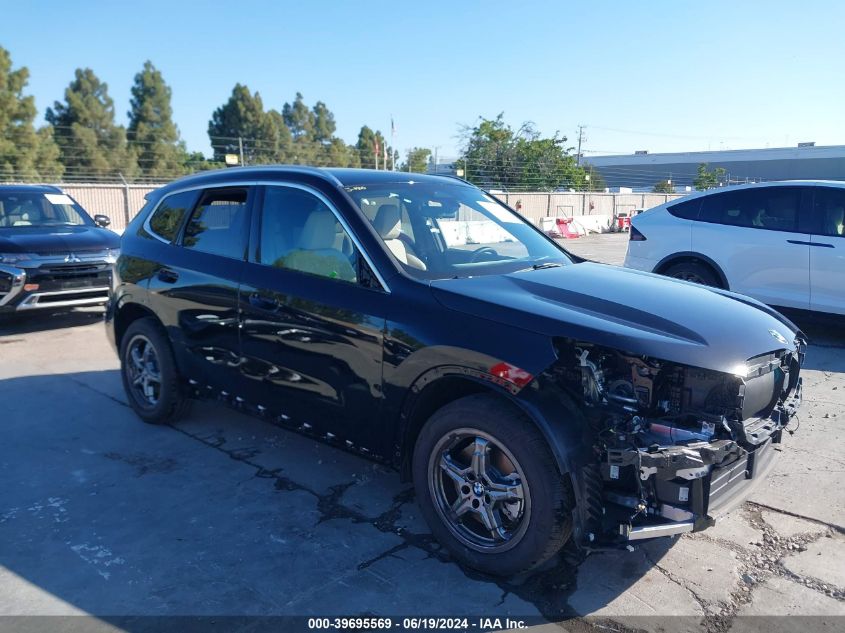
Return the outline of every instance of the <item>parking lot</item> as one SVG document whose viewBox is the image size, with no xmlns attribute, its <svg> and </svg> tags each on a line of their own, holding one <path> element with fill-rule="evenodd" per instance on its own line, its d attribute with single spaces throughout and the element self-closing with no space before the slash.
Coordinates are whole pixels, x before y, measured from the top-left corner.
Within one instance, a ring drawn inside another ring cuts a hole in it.
<svg viewBox="0 0 845 633">
<path fill-rule="evenodd" d="M 618 622 L 633 628 L 654 628 L 646 618 L 674 615 L 682 628 L 719 631 L 737 627 L 743 615 L 845 615 L 845 430 L 845 335 L 837 324 L 807 324 L 811 342 L 804 373 L 805 398 L 797 431 L 785 439 L 776 471 L 754 491 L 749 501 L 710 531 L 638 546 L 634 551 L 594 551 L 577 569 L 570 554 L 534 574 L 509 580 L 493 579 L 457 566 L 429 535 L 407 486 L 390 470 L 215 404 L 198 402 L 188 418 L 174 427 L 143 425 L 126 404 L 115 355 L 107 343 L 99 309 L 56 315 L 41 313 L 0 326 L 0 392 L 4 441 L 0 453 L 0 615 L 92 614 L 97 616 L 190 615 L 468 615 L 543 619 L 569 630 Z M 612 263 L 622 263 L 627 234 L 567 240 L 571 252 Z M 830 620 L 811 620 L 804 627 L 831 625 Z M 565 620 L 574 616 L 598 616 L 586 622 Z"/>
</svg>

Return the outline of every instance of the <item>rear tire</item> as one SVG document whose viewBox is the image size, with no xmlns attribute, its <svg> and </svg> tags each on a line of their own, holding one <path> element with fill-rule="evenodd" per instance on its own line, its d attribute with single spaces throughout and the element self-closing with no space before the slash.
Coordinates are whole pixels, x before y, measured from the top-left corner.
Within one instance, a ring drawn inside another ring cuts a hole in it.
<svg viewBox="0 0 845 633">
<path fill-rule="evenodd" d="M 155 319 L 146 316 L 131 323 L 122 337 L 120 349 L 121 373 L 123 383 L 129 403 L 143 421 L 152 424 L 163 424 L 173 422 L 184 416 L 188 411 L 191 401 L 183 392 L 182 381 L 175 362 L 171 345 L 163 329 Z"/>
<path fill-rule="evenodd" d="M 671 266 L 662 273 L 666 276 L 704 285 L 719 288 L 723 287 L 718 277 L 710 267 L 702 263 L 691 261 L 686 261 Z"/>
<path fill-rule="evenodd" d="M 415 447 L 412 469 L 416 495 L 423 514 L 435 537 L 463 564 L 489 574 L 507 576 L 535 568 L 556 554 L 568 540 L 573 529 L 571 488 L 560 473 L 546 440 L 530 420 L 515 407 L 492 395 L 481 394 L 461 398 L 436 411 L 422 429 Z"/>
</svg>

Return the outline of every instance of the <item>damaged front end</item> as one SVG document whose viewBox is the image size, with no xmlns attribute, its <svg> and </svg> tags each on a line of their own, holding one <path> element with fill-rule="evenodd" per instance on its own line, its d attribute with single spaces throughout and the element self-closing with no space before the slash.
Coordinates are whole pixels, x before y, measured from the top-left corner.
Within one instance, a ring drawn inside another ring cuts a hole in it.
<svg viewBox="0 0 845 633">
<path fill-rule="evenodd" d="M 704 529 L 747 494 L 750 480 L 764 475 L 772 461 L 774 449 L 801 402 L 801 368 L 806 343 L 799 337 L 791 349 L 781 349 L 752 358 L 729 374 L 626 353 L 597 345 L 564 339 L 556 342 L 558 362 L 554 369 L 555 380 L 573 394 L 583 395 L 594 459 L 580 473 L 582 532 L 587 541 L 624 542 Z"/>
</svg>

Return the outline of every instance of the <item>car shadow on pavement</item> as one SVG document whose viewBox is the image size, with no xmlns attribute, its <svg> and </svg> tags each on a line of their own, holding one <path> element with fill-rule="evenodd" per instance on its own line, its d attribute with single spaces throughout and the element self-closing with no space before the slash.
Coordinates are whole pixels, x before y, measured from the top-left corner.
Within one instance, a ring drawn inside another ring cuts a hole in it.
<svg viewBox="0 0 845 633">
<path fill-rule="evenodd" d="M 48 310 L 41 310 L 22 313 L 0 314 L 0 338 L 7 336 L 12 336 L 37 332 L 88 325 L 103 320 L 103 308 L 87 308 L 69 311 L 67 310 L 52 312 Z"/>
<path fill-rule="evenodd" d="M 0 507 L 0 612 L 25 614 L 198 615 L 457 615 L 542 617 L 551 621 L 600 611 L 647 575 L 671 546 L 671 541 L 632 551 L 596 552 L 577 570 L 577 555 L 571 546 L 545 568 L 517 578 L 499 579 L 458 566 L 430 535 L 408 485 L 402 483 L 394 470 L 213 403 L 196 403 L 188 418 L 172 426 L 144 425 L 126 405 L 117 370 L 8 378 L 0 381 L 5 436 L 0 458 L 4 481 Z"/>
<path fill-rule="evenodd" d="M 804 363 L 804 369 L 832 372 L 845 372 L 845 316 L 821 315 L 799 311 L 784 311 L 785 315 L 789 318 L 804 332 L 810 343 Z"/>
</svg>

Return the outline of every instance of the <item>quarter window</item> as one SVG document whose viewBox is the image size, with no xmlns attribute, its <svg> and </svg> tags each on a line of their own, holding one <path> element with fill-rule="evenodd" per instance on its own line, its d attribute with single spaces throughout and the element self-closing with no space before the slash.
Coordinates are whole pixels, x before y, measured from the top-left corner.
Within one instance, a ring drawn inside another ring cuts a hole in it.
<svg viewBox="0 0 845 633">
<path fill-rule="evenodd" d="M 801 192 L 800 188 L 784 187 L 768 187 L 720 193 L 705 196 L 701 199 L 702 203 L 699 220 L 733 226 L 795 232 L 801 201 Z"/>
<path fill-rule="evenodd" d="M 149 222 L 149 227 L 155 234 L 169 242 L 174 240 L 185 217 L 190 210 L 196 197 L 196 192 L 183 192 L 168 196 L 160 203 Z"/>
<path fill-rule="evenodd" d="M 668 211 L 674 216 L 683 219 L 694 220 L 698 218 L 699 211 L 701 204 L 701 198 L 696 198 L 696 199 L 678 203 L 668 207 Z"/>
<path fill-rule="evenodd" d="M 816 233 L 827 236 L 845 236 L 845 190 L 817 186 L 814 201 L 814 214 L 816 221 Z"/>
<path fill-rule="evenodd" d="M 258 261 L 262 264 L 289 269 L 329 278 L 356 283 L 357 279 L 359 253 L 352 240 L 340 224 L 331 209 L 319 198 L 308 192 L 290 187 L 268 186 L 265 191 L 261 214 L 261 232 Z"/>
<path fill-rule="evenodd" d="M 213 190 L 205 192 L 186 226 L 182 242 L 184 247 L 211 254 L 242 260 L 245 248 L 247 222 L 247 189 Z"/>
</svg>

